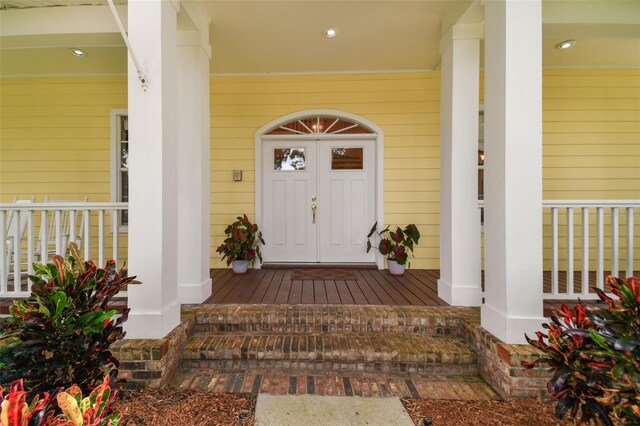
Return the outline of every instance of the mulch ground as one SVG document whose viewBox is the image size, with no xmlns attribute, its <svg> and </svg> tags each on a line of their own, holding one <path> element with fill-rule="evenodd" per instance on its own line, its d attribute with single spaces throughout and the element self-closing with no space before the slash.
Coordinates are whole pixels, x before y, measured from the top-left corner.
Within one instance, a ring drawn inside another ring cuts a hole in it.
<svg viewBox="0 0 640 426">
<path fill-rule="evenodd" d="M 571 421 L 557 419 L 554 414 L 555 401 L 544 403 L 531 399 L 507 401 L 498 401 L 492 400 L 476 401 L 428 400 L 402 399 L 403 403 L 415 424 L 420 425 L 419 420 L 425 418 L 430 418 L 432 426 L 458 426 L 481 425 L 508 426 L 573 425 Z"/>
<path fill-rule="evenodd" d="M 125 425 L 130 426 L 228 426 L 233 425 L 246 426 L 253 425 L 256 397 L 245 395 L 169 389 L 146 389 L 139 392 L 128 391 L 122 400 L 117 401 L 113 408 L 122 412 Z M 473 401 L 402 399 L 402 402 L 415 423 L 419 426 L 420 419 L 429 418 L 432 426 L 455 426 L 484 425 L 507 426 L 572 425 L 572 421 L 556 419 L 554 413 L 555 402 L 542 403 L 536 400 L 497 401 L 493 400 Z"/>
<path fill-rule="evenodd" d="M 139 392 L 127 391 L 123 399 L 114 404 L 113 409 L 123 412 L 124 423 L 128 426 L 196 426 L 214 426 L 253 425 L 256 400 L 255 397 L 243 395 L 214 393 L 198 391 L 166 389 L 146 389 Z"/>
</svg>

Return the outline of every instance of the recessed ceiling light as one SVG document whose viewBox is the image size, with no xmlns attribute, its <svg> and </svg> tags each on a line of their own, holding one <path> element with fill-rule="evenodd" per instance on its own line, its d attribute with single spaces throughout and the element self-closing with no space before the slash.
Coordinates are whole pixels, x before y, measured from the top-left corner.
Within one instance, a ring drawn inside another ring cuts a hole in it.
<svg viewBox="0 0 640 426">
<path fill-rule="evenodd" d="M 560 49 L 567 49 L 573 47 L 576 43 L 576 41 L 574 40 L 565 40 L 555 46 L 555 48 Z"/>
<path fill-rule="evenodd" d="M 84 50 L 76 48 L 72 48 L 71 51 L 72 54 L 76 56 L 81 57 L 87 56 L 87 54 Z"/>
<path fill-rule="evenodd" d="M 338 31 L 336 28 L 331 28 L 331 27 L 326 29 L 324 34 L 325 34 L 326 37 L 331 38 L 335 37 L 337 35 Z"/>
</svg>

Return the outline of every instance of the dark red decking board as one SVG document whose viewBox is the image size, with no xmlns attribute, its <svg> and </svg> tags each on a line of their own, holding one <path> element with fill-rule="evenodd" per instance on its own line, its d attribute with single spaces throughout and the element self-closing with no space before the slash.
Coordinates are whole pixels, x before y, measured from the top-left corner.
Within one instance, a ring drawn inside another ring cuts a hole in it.
<svg viewBox="0 0 640 426">
<path fill-rule="evenodd" d="M 327 272 L 327 279 L 303 280 L 292 280 L 292 270 L 275 270 L 271 269 L 251 270 L 245 275 L 235 277 L 230 269 L 212 270 L 213 295 L 204 303 L 235 304 L 320 304 L 397 305 L 430 306 L 448 306 L 443 300 L 437 297 L 437 282 L 434 276 L 425 270 L 413 270 L 411 277 L 393 277 L 385 270 L 354 270 L 355 280 L 335 280 L 331 274 Z"/>
</svg>

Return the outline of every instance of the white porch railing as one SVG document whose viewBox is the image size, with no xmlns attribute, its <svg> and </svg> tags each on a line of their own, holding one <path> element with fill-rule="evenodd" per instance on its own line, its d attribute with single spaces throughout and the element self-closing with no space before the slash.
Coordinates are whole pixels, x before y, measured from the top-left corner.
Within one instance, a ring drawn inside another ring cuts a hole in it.
<svg viewBox="0 0 640 426">
<path fill-rule="evenodd" d="M 593 300 L 599 298 L 591 289 L 595 287 L 606 291 L 604 280 L 605 276 L 610 274 L 616 276 L 633 276 L 640 269 L 637 265 L 635 247 L 639 245 L 636 241 L 640 239 L 640 200 L 546 200 L 542 202 L 543 212 L 544 286 L 544 299 L 574 299 Z M 483 214 L 484 201 L 479 201 L 479 208 Z"/>
<path fill-rule="evenodd" d="M 597 299 L 597 295 L 589 289 L 594 286 L 605 291 L 604 278 L 607 274 L 630 277 L 634 275 L 635 249 L 635 239 L 640 233 L 635 218 L 640 216 L 640 200 L 571 200 L 567 201 L 543 201 L 544 227 L 550 226 L 550 236 L 545 231 L 545 237 L 550 237 L 550 289 L 543 294 L 546 299 Z M 577 216 L 579 227 L 574 223 Z M 574 258 L 577 251 L 579 262 Z"/>
<path fill-rule="evenodd" d="M 94 260 L 101 268 L 107 259 L 119 259 L 120 240 L 119 223 L 120 212 L 128 210 L 128 203 L 49 202 L 17 204 L 13 203 L 0 204 L 0 243 L 2 243 L 2 255 L 0 259 L 0 297 L 23 298 L 29 296 L 29 284 L 27 276 L 33 272 L 32 263 L 37 262 L 48 261 L 53 254 L 67 255 L 67 241 L 76 241 L 84 258 Z"/>
</svg>

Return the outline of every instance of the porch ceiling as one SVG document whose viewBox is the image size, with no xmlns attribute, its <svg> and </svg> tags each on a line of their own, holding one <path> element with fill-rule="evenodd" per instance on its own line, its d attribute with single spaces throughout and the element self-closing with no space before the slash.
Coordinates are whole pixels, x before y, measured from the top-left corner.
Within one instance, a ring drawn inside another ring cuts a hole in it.
<svg viewBox="0 0 640 426">
<path fill-rule="evenodd" d="M 382 1 L 353 0 L 345 1 L 311 0 L 289 1 L 261 0 L 182 0 L 201 3 L 212 19 L 210 42 L 213 54 L 210 72 L 218 74 L 316 72 L 340 72 L 394 70 L 425 70 L 438 69 L 440 60 L 438 44 L 443 30 L 460 17 L 471 0 L 405 0 Z M 126 52 L 104 0 L 0 0 L 0 74 L 5 76 L 44 74 L 117 74 L 126 72 Z M 543 0 L 543 66 L 548 67 L 640 67 L 640 0 Z M 555 44 L 566 39 L 575 39 L 579 42 L 574 48 L 563 51 L 555 49 Z M 84 58 L 73 58 L 68 51 L 69 47 L 81 47 L 90 54 Z M 330 26 L 338 29 L 338 35 L 332 39 L 325 38 L 323 31 Z M 126 0 L 115 0 L 120 7 L 122 17 L 126 22 Z"/>
</svg>

